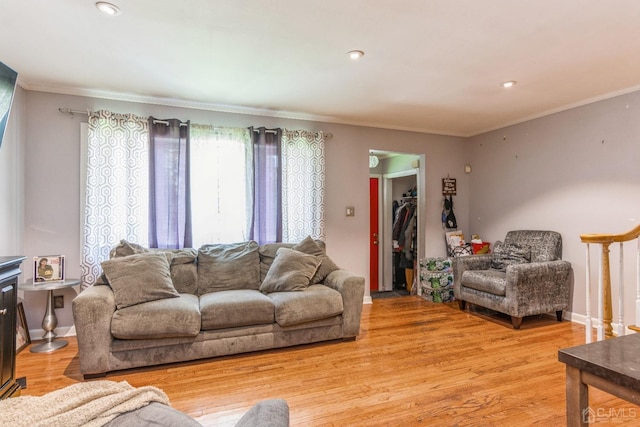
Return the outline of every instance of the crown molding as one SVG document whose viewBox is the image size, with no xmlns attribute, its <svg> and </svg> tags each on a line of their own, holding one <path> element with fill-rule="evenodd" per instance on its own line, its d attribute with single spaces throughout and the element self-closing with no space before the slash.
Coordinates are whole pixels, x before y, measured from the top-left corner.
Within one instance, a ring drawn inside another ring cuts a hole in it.
<svg viewBox="0 0 640 427">
<path fill-rule="evenodd" d="M 102 99 L 175 107 L 228 113 L 269 117 L 318 122 L 374 128 L 459 137 L 464 137 L 468 135 L 447 131 L 415 127 L 396 126 L 384 123 L 353 120 L 346 120 L 333 116 L 327 116 L 296 112 L 248 107 L 242 106 L 202 102 L 173 98 L 168 98 L 93 89 L 35 84 L 22 80 L 19 76 L 18 83 L 25 90 Z"/>
</svg>

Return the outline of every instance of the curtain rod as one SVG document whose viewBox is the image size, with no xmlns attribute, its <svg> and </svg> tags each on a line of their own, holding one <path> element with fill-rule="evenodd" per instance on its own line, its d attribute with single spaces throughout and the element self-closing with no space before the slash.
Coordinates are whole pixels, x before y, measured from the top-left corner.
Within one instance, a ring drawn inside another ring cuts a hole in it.
<svg viewBox="0 0 640 427">
<path fill-rule="evenodd" d="M 167 121 L 159 120 L 155 120 L 154 118 L 153 123 L 156 124 L 160 124 L 169 125 L 169 122 Z M 181 126 L 188 126 L 188 124 L 186 123 L 181 122 L 180 125 Z"/>
<path fill-rule="evenodd" d="M 90 115 L 92 113 L 88 109 L 85 111 L 79 110 L 75 110 L 68 108 L 58 108 L 58 111 L 64 114 L 69 114 L 72 118 L 76 114 Z M 154 123 L 158 123 L 168 125 L 170 122 L 159 120 L 154 120 Z M 324 133 L 324 135 L 327 139 L 333 136 L 331 133 Z M 276 131 L 267 129 L 266 132 L 269 133 L 276 133 Z M 187 126 L 187 123 L 181 123 L 180 126 Z M 254 132 L 258 132 L 258 130 L 254 128 Z"/>
<path fill-rule="evenodd" d="M 278 132 L 275 130 L 265 129 L 266 134 L 267 133 L 271 133 L 275 134 Z M 330 133 L 324 133 L 324 137 L 327 138 L 331 138 L 333 135 Z M 254 132 L 258 133 L 259 131 L 259 129 L 253 129 Z M 316 133 L 312 131 L 311 131 L 307 131 L 305 132 Z"/>
<path fill-rule="evenodd" d="M 58 108 L 58 111 L 64 114 L 68 114 L 72 116 L 73 118 L 74 114 L 77 114 L 90 115 L 90 111 L 88 109 L 84 111 L 80 110 L 73 110 L 69 108 Z"/>
</svg>

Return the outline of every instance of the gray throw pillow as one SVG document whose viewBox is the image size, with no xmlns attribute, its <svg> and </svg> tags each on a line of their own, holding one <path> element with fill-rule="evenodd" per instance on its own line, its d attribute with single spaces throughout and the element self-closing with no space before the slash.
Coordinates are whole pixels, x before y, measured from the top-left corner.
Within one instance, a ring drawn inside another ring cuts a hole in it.
<svg viewBox="0 0 640 427">
<path fill-rule="evenodd" d="M 292 248 L 293 249 L 308 254 L 316 256 L 321 260 L 321 264 L 309 283 L 316 284 L 321 282 L 332 272 L 339 269 L 339 268 L 326 254 L 324 249 L 314 240 L 309 236 Z"/>
<path fill-rule="evenodd" d="M 276 256 L 265 278 L 260 287 L 260 291 L 264 293 L 294 291 L 300 291 L 306 289 L 309 285 L 321 262 L 319 257 L 287 248 L 280 248 L 277 252 Z"/>
<path fill-rule="evenodd" d="M 531 258 L 531 250 L 529 246 L 526 246 L 515 243 L 504 243 L 501 241 L 497 241 L 494 246 L 491 263 L 491 268 L 496 270 L 505 271 L 509 265 L 525 263 L 529 263 Z"/>
<path fill-rule="evenodd" d="M 198 251 L 198 272 L 197 285 L 199 296 L 207 293 L 216 291 L 249 289 L 258 290 L 260 285 L 260 259 L 258 251 L 258 244 L 254 241 L 238 243 L 203 245 Z"/>
<path fill-rule="evenodd" d="M 133 305 L 167 298 L 180 297 L 173 285 L 170 273 L 170 254 L 150 253 L 141 253 L 112 259 L 102 262 L 102 269 L 113 291 L 117 310 Z"/>
</svg>

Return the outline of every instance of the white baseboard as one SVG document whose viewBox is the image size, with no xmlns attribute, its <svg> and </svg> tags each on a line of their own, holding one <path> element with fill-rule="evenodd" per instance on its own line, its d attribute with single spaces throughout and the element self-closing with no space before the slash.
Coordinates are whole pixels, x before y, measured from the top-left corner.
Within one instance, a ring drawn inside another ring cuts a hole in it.
<svg viewBox="0 0 640 427">
<path fill-rule="evenodd" d="M 75 325 L 65 326 L 58 327 L 54 330 L 58 337 L 69 337 L 76 336 L 76 332 Z M 44 329 L 30 329 L 29 334 L 32 342 L 42 340 L 42 338 L 45 333 Z"/>
<path fill-rule="evenodd" d="M 365 295 L 363 299 L 363 305 L 372 304 L 372 299 L 370 295 Z"/>
</svg>

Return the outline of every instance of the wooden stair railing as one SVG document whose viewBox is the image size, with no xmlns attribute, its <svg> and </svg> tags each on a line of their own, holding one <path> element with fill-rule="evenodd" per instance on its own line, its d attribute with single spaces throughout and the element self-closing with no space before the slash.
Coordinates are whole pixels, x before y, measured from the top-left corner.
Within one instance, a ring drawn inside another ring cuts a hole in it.
<svg viewBox="0 0 640 427">
<path fill-rule="evenodd" d="M 598 295 L 598 310 L 597 341 L 615 336 L 612 325 L 613 315 L 611 288 L 611 280 L 609 256 L 609 248 L 612 243 L 619 243 L 620 251 L 619 272 L 620 282 L 618 288 L 618 335 L 625 335 L 624 314 L 624 259 L 623 242 L 637 240 L 636 255 L 636 280 L 635 325 L 629 326 L 629 329 L 640 332 L 640 294 L 640 225 L 623 234 L 584 234 L 580 236 L 581 241 L 586 244 L 586 327 L 586 343 L 592 342 L 592 331 L 591 304 L 590 297 L 591 293 L 590 262 L 590 244 L 599 244 L 601 248 L 601 262 L 599 268 Z"/>
</svg>

